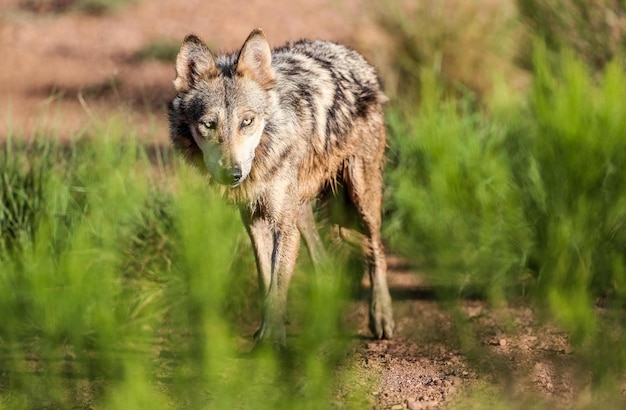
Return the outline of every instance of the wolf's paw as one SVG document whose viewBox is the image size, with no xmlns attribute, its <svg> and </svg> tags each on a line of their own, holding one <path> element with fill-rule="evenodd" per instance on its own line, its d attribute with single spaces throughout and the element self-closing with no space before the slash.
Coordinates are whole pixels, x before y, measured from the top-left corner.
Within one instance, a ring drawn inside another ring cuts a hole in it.
<svg viewBox="0 0 626 410">
<path fill-rule="evenodd" d="M 264 321 L 254 335 L 255 344 L 254 351 L 259 351 L 272 350 L 278 352 L 283 352 L 287 351 L 286 334 L 284 326 L 273 327 L 267 326 Z"/>
<path fill-rule="evenodd" d="M 393 335 L 395 327 L 391 304 L 391 299 L 382 303 L 378 303 L 373 300 L 370 309 L 369 326 L 373 336 L 377 339 L 391 339 Z"/>
</svg>

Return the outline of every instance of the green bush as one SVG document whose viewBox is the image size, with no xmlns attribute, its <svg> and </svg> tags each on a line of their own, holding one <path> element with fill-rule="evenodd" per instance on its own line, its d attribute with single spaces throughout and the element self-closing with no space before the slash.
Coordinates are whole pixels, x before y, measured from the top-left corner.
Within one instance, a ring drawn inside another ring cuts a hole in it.
<svg viewBox="0 0 626 410">
<path fill-rule="evenodd" d="M 618 312 L 625 301 L 626 238 L 623 228 L 626 216 L 626 119 L 620 107 L 626 88 L 626 78 L 623 65 L 616 61 L 609 64 L 596 81 L 583 63 L 570 54 L 565 54 L 558 65 L 551 67 L 545 54 L 540 49 L 535 60 L 536 78 L 531 105 L 533 123 L 531 151 L 531 160 L 543 187 L 543 194 L 528 207 L 527 217 L 535 223 L 535 257 L 538 263 L 538 300 L 545 302 L 551 311 L 572 333 L 575 343 L 582 345 L 591 341 L 592 348 L 587 351 L 598 372 L 595 376 L 612 376 L 604 374 L 605 370 L 624 370 L 626 353 L 620 343 L 624 323 Z M 602 318 L 595 307 L 598 300 L 617 309 L 615 318 Z"/>
<path fill-rule="evenodd" d="M 459 292 L 494 292 L 494 296 L 518 284 L 523 278 L 527 256 L 531 245 L 531 228 L 524 217 L 520 190 L 515 186 L 506 146 L 510 131 L 506 126 L 492 122 L 479 113 L 473 113 L 452 99 L 443 101 L 433 75 L 423 74 L 423 101 L 416 113 L 390 119 L 392 141 L 392 158 L 388 174 L 391 219 L 386 228 L 394 249 L 401 250 L 414 260 L 425 262 L 437 270 L 432 279 L 439 285 L 455 287 Z"/>
<path fill-rule="evenodd" d="M 528 105 L 493 106 L 490 115 L 468 109 L 462 102 L 442 98 L 433 76 L 423 76 L 424 99 L 418 109 L 408 108 L 403 114 L 391 113 L 392 159 L 388 175 L 391 217 L 386 231 L 393 248 L 437 273 L 430 278 L 437 288 L 452 288 L 459 295 L 470 289 L 497 302 L 521 294 L 529 294 L 533 303 L 568 330 L 581 358 L 586 360 L 598 381 L 613 380 L 626 369 L 626 351 L 621 344 L 624 322 L 620 312 L 625 301 L 626 267 L 626 117 L 622 109 L 626 86 L 624 67 L 618 60 L 608 64 L 602 73 L 594 77 L 583 62 L 571 53 L 565 53 L 555 60 L 539 42 L 534 61 L 536 75 Z M 602 316 L 596 304 L 600 301 L 603 306 L 615 307 Z"/>
</svg>

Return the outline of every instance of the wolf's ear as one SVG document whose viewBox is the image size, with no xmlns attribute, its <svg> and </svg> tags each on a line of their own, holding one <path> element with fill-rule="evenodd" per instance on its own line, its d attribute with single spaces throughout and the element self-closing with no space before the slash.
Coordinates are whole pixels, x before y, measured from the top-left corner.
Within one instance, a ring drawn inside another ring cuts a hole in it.
<svg viewBox="0 0 626 410">
<path fill-rule="evenodd" d="M 176 73 L 177 77 L 174 81 L 174 85 L 177 92 L 182 92 L 187 91 L 198 81 L 201 76 L 206 75 L 210 76 L 217 75 L 217 70 L 213 56 L 208 48 L 201 39 L 191 34 L 186 36 L 182 44 L 176 60 Z"/>
<path fill-rule="evenodd" d="M 271 66 L 272 58 L 270 47 L 262 30 L 260 29 L 254 29 L 246 40 L 243 45 L 239 55 L 236 67 L 236 71 L 237 75 L 254 79 L 258 83 L 265 89 L 271 89 L 275 83 L 275 77 Z"/>
</svg>

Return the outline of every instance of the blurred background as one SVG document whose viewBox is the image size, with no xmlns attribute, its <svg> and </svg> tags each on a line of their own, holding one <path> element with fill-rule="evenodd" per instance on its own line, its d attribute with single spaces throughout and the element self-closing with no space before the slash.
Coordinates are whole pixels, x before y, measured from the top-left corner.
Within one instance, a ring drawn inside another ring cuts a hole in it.
<svg viewBox="0 0 626 410">
<path fill-rule="evenodd" d="M 0 408 L 521 408 L 626 408 L 626 5 L 625 0 L 391 0 L 228 2 L 149 0 L 3 0 L 0 15 L 0 313 Z M 288 354 L 265 352 L 249 356 L 259 311 L 252 254 L 236 212 L 207 187 L 206 181 L 170 152 L 165 107 L 173 95 L 174 62 L 181 40 L 190 32 L 200 35 L 214 51 L 237 49 L 254 27 L 262 27 L 273 47 L 302 38 L 318 38 L 350 44 L 376 65 L 391 101 L 386 108 L 389 135 L 384 227 L 398 335 L 393 341 L 372 341 L 367 334 L 367 282 L 355 248 L 337 243 L 331 229 L 325 229 L 338 272 L 314 274 L 303 251 L 291 294 Z"/>
<path fill-rule="evenodd" d="M 93 116 L 99 117 L 116 110 L 136 116 L 137 126 L 144 127 L 149 116 L 163 125 L 164 121 L 164 105 L 171 96 L 174 73 L 172 62 L 185 34 L 197 33 L 216 51 L 233 50 L 240 46 L 253 28 L 262 27 L 273 46 L 306 37 L 330 39 L 355 44 L 359 32 L 367 32 L 371 29 L 363 1 L 338 2 L 319 0 L 310 1 L 258 2 L 225 1 L 221 2 L 191 1 L 59 0 L 8 0 L 3 2 L 0 23 L 0 46 L 3 53 L 0 87 L 3 95 L 0 108 L 1 113 L 11 113 L 11 122 L 3 118 L 0 134 L 6 136 L 9 127 L 20 133 L 29 134 L 43 126 L 58 130 L 64 136 L 76 133 Z M 160 133 L 163 141 L 167 139 L 166 133 Z M 85 103 L 79 103 L 79 94 Z"/>
</svg>

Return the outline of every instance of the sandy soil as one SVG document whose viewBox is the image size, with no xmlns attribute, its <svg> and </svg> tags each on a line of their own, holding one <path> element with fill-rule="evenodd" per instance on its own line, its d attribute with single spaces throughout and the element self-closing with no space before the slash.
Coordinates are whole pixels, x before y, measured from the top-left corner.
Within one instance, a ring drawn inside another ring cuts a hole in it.
<svg viewBox="0 0 626 410">
<path fill-rule="evenodd" d="M 226 1 L 222 2 L 161 0 L 138 1 L 98 17 L 74 11 L 55 13 L 50 10 L 53 1 L 33 1 L 35 11 L 24 8 L 24 0 L 4 0 L 0 13 L 0 73 L 0 139 L 10 135 L 27 138 L 54 135 L 64 139 L 84 131 L 89 124 L 101 121 L 115 114 L 132 124 L 148 142 L 167 143 L 165 105 L 172 94 L 173 67 L 171 63 L 138 61 L 134 55 L 153 41 L 179 41 L 189 32 L 196 32 L 210 44 L 222 49 L 231 49 L 239 46 L 253 27 L 262 27 L 273 45 L 304 37 L 331 39 L 351 44 L 367 53 L 368 39 L 373 30 L 363 6 L 364 0 L 333 1 L 327 0 Z M 365 300 L 356 304 L 350 319 L 364 324 L 363 337 L 355 341 L 351 366 L 363 375 L 362 384 L 376 379 L 379 387 L 362 400 L 366 407 L 400 409 L 420 409 L 447 406 L 463 408 L 464 398 L 479 397 L 478 403 L 489 404 L 491 395 L 505 397 L 514 407 L 525 408 L 531 403 L 562 408 L 580 399 L 579 389 L 586 377 L 577 374 L 566 335 L 551 327 L 539 325 L 530 308 L 513 306 L 498 315 L 481 301 L 463 301 L 457 314 L 470 319 L 471 328 L 462 328 L 455 324 L 453 311 L 440 305 L 429 288 L 419 281 L 419 275 L 406 269 L 399 260 L 391 259 L 390 278 L 398 327 L 396 339 L 389 341 L 373 341 L 366 336 L 367 308 Z M 338 398 L 351 396 L 352 386 L 343 386 Z M 474 332 L 471 337 L 463 338 L 463 332 Z M 460 351 L 477 352 L 470 357 Z"/>
</svg>

